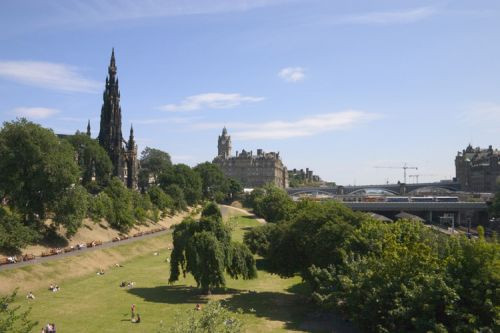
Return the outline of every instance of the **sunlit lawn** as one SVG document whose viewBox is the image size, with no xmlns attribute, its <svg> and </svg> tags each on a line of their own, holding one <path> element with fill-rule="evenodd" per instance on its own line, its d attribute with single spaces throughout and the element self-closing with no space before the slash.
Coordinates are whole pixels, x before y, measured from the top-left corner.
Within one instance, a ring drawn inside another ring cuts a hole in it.
<svg viewBox="0 0 500 333">
<path fill-rule="evenodd" d="M 151 253 L 123 263 L 124 267 L 109 269 L 102 277 L 95 274 L 64 283 L 59 292 L 53 293 L 47 290 L 35 290 L 36 300 L 28 302 L 33 305 L 32 318 L 39 321 L 36 333 L 48 322 L 54 322 L 59 332 L 155 332 L 161 320 L 167 328 L 177 319 L 175 315 L 184 316 L 186 310 L 194 308 L 196 303 L 205 303 L 208 299 L 200 295 L 191 276 L 186 277 L 174 285 L 168 285 L 169 266 L 165 259 L 170 255 L 166 248 L 166 242 L 165 248 L 159 249 L 160 255 L 156 256 Z M 277 332 L 297 329 L 303 326 L 302 320 L 311 321 L 311 306 L 306 303 L 303 297 L 289 291 L 300 289 L 300 278 L 283 279 L 260 270 L 258 279 L 248 281 L 227 279 L 227 289 L 215 292 L 210 298 L 215 299 L 224 299 L 224 304 L 234 310 L 241 308 L 242 313 L 238 315 L 244 322 L 247 332 Z M 234 229 L 234 239 L 240 241 L 245 230 L 259 224 L 251 218 L 238 217 Z M 130 306 L 134 303 L 143 320 L 139 325 L 130 322 Z M 137 284 L 131 289 L 119 287 L 121 281 L 133 281 Z M 28 303 L 26 299 L 20 297 L 19 302 Z"/>
</svg>

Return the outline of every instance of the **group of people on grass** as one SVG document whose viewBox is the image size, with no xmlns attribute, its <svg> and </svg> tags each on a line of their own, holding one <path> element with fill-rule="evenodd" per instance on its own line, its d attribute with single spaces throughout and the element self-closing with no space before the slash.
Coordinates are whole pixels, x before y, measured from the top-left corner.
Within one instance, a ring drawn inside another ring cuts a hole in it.
<svg viewBox="0 0 500 333">
<path fill-rule="evenodd" d="M 54 323 L 48 323 L 44 328 L 43 326 L 41 333 L 56 333 L 56 327 Z"/>
<path fill-rule="evenodd" d="M 60 287 L 56 284 L 52 284 L 49 286 L 49 290 L 53 292 L 56 292 L 60 290 Z"/>
</svg>

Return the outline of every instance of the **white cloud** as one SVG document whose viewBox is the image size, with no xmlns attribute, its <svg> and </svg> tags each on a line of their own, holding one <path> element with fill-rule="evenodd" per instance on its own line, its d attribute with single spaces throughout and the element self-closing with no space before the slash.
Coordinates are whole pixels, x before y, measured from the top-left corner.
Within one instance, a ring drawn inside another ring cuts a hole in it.
<svg viewBox="0 0 500 333">
<path fill-rule="evenodd" d="M 59 110 L 51 108 L 39 107 L 18 107 L 11 111 L 15 114 L 20 117 L 24 117 L 34 119 L 41 119 L 50 117 L 60 112 Z"/>
<path fill-rule="evenodd" d="M 368 13 L 343 16 L 336 20 L 335 23 L 362 24 L 392 24 L 413 23 L 427 18 L 436 14 L 437 10 L 432 7 L 420 7 L 417 8 L 399 11 L 379 12 L 372 12 Z"/>
<path fill-rule="evenodd" d="M 281 69 L 278 74 L 283 79 L 288 82 L 297 82 L 303 80 L 305 77 L 305 69 L 301 67 L 288 67 Z"/>
<path fill-rule="evenodd" d="M 63 64 L 46 62 L 30 61 L 0 61 L 0 77 L 16 81 L 22 83 L 41 87 L 49 89 L 76 92 L 97 92 L 101 84 L 99 82 L 82 77 L 76 67 Z"/>
<path fill-rule="evenodd" d="M 290 0 L 213 0 L 209 1 L 203 0 L 150 0 L 146 1 L 126 0 L 66 0 L 52 5 L 59 20 L 67 22 L 74 20 L 80 22 L 110 21 L 119 20 L 137 19 L 185 15 L 208 14 L 241 11 L 245 11 L 257 8 L 288 2 Z"/>
<path fill-rule="evenodd" d="M 244 140 L 267 139 L 285 139 L 297 137 L 312 136 L 321 133 L 348 129 L 358 124 L 376 119 L 381 115 L 355 110 L 345 110 L 345 111 L 322 114 L 315 115 L 295 121 L 274 121 L 259 123 L 227 123 L 223 124 L 209 123 L 198 124 L 193 127 L 197 129 L 218 128 L 225 126 L 232 131 L 231 135 L 237 139 Z"/>
<path fill-rule="evenodd" d="M 161 110 L 174 112 L 193 111 L 203 109 L 224 109 L 233 108 L 245 103 L 258 102 L 265 99 L 262 97 L 243 96 L 238 93 L 205 93 L 203 94 L 195 95 L 187 97 L 178 104 L 169 104 L 158 107 Z"/>
</svg>

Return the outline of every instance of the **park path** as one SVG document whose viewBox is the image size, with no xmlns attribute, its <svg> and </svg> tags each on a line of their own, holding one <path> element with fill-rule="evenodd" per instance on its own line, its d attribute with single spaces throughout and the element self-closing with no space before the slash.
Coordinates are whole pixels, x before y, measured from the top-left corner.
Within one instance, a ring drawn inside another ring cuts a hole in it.
<svg viewBox="0 0 500 333">
<path fill-rule="evenodd" d="M 99 246 L 88 248 L 84 248 L 80 250 L 73 250 L 75 251 L 44 257 L 37 256 L 33 260 L 4 265 L 0 265 L 0 272 L 35 264 L 38 264 L 50 261 L 62 259 L 67 257 L 76 256 L 84 253 L 113 247 L 145 239 L 161 236 L 172 232 L 172 229 L 171 229 L 135 237 L 131 237 L 127 239 L 115 242 L 111 240 L 104 242 Z M 225 205 L 219 205 L 220 207 L 222 216 L 225 217 L 234 216 L 236 212 L 249 216 L 253 216 L 254 215 L 243 209 Z M 257 219 L 260 223 L 265 223 L 265 221 L 261 219 Z"/>
</svg>

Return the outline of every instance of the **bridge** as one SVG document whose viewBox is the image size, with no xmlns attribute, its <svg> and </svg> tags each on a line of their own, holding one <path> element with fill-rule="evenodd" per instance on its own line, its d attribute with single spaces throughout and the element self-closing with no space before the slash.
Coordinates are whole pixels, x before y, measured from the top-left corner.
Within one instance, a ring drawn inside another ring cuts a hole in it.
<svg viewBox="0 0 500 333">
<path fill-rule="evenodd" d="M 387 216 L 391 218 L 400 212 L 406 212 L 418 215 L 429 222 L 438 222 L 440 217 L 453 215 L 453 220 L 459 225 L 466 221 L 469 221 L 474 224 L 482 223 L 486 221 L 488 217 L 488 206 L 486 202 L 342 202 L 347 206 L 356 211 L 372 212 Z"/>
<path fill-rule="evenodd" d="M 412 195 L 418 191 L 439 192 L 455 192 L 460 190 L 460 184 L 457 182 L 434 182 L 432 183 L 426 183 L 404 184 L 405 183 L 395 184 L 369 185 L 347 186 L 323 187 L 308 187 L 288 188 L 287 191 L 289 195 L 294 196 L 310 194 L 318 195 L 317 194 L 330 196 L 341 195 L 351 195 L 368 194 L 371 192 L 380 192 L 381 194 L 392 195 Z"/>
</svg>

